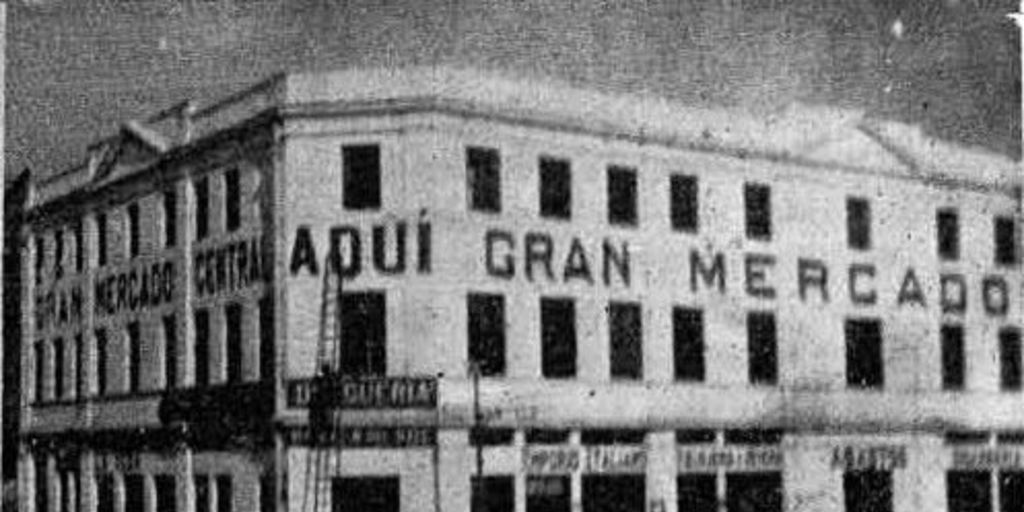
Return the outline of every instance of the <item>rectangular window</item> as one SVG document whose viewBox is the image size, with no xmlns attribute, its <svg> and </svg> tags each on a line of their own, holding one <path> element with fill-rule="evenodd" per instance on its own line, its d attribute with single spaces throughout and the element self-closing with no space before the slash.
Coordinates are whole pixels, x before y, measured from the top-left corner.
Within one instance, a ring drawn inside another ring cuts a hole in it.
<svg viewBox="0 0 1024 512">
<path fill-rule="evenodd" d="M 227 365 L 227 375 L 226 379 L 228 383 L 237 383 L 242 381 L 242 359 L 243 355 L 242 345 L 243 335 L 242 331 L 243 321 L 243 312 L 241 304 L 233 303 L 225 306 L 225 326 Z"/>
<path fill-rule="evenodd" d="M 143 475 L 137 474 L 124 474 L 125 511 L 145 511 L 145 501 L 144 497 L 145 491 L 145 483 Z"/>
<path fill-rule="evenodd" d="M 572 499 L 570 476 L 531 476 L 526 477 L 526 512 L 570 512 Z"/>
<path fill-rule="evenodd" d="M 963 390 L 965 383 L 965 365 L 964 332 L 962 326 L 946 324 L 941 326 L 941 351 L 942 373 L 942 386 L 944 390 Z"/>
<path fill-rule="evenodd" d="M 195 475 L 193 478 L 194 483 L 195 501 L 195 512 L 210 512 L 211 500 L 211 495 L 208 476 L 204 475 Z"/>
<path fill-rule="evenodd" d="M 571 215 L 572 196 L 571 191 L 571 175 L 570 164 L 568 160 L 543 157 L 539 161 L 540 175 L 540 215 L 546 218 L 569 219 Z"/>
<path fill-rule="evenodd" d="M 128 249 L 129 257 L 134 258 L 140 254 L 140 211 L 137 203 L 132 203 L 127 208 L 127 214 L 126 219 L 128 230 Z"/>
<path fill-rule="evenodd" d="M 992 512 L 992 497 L 991 474 L 987 471 L 948 471 L 946 475 L 946 484 L 947 512 Z"/>
<path fill-rule="evenodd" d="M 868 200 L 864 198 L 854 197 L 847 197 L 847 221 L 848 243 L 850 248 L 860 250 L 868 250 L 871 246 L 871 217 L 870 204 Z"/>
<path fill-rule="evenodd" d="M 55 245 L 54 250 L 54 275 L 55 279 L 59 279 L 63 277 L 64 271 L 63 262 L 64 264 L 64 234 L 62 229 L 56 229 L 54 236 Z"/>
<path fill-rule="evenodd" d="M 541 298 L 541 320 L 542 375 L 546 378 L 573 378 L 576 373 L 576 340 L 575 309 L 573 299 Z"/>
<path fill-rule="evenodd" d="M 1017 259 L 1017 247 L 1016 226 L 1013 217 L 996 217 L 994 220 L 995 260 L 997 264 L 1004 265 L 1012 265 L 1016 263 Z"/>
<path fill-rule="evenodd" d="M 217 493 L 217 503 L 216 512 L 232 512 L 233 508 L 233 483 L 230 475 L 218 475 L 215 480 Z"/>
<path fill-rule="evenodd" d="M 112 474 L 101 474 L 97 476 L 97 512 L 114 512 L 114 478 Z M 47 510 L 44 508 L 37 508 L 37 510 Z"/>
<path fill-rule="evenodd" d="M 159 474 L 154 477 L 156 496 L 156 512 L 176 512 L 176 483 L 174 475 L 166 474 Z"/>
<path fill-rule="evenodd" d="M 268 295 L 261 298 L 259 302 L 259 356 L 260 378 L 263 380 L 268 380 L 273 378 L 275 361 L 274 346 L 274 303 L 272 295 Z"/>
<path fill-rule="evenodd" d="M 635 169 L 626 167 L 612 166 L 607 169 L 608 222 L 613 225 L 628 226 L 636 226 L 638 221 L 637 198 L 637 173 Z"/>
<path fill-rule="evenodd" d="M 99 213 L 96 217 L 97 243 L 97 265 L 102 267 L 108 263 L 108 245 L 107 241 L 108 227 L 107 216 L 103 213 Z"/>
<path fill-rule="evenodd" d="M 65 395 L 65 343 L 63 338 L 58 337 L 54 339 L 53 343 L 54 363 L 54 398 L 58 400 L 63 399 Z"/>
<path fill-rule="evenodd" d="M 767 185 L 752 183 L 746 183 L 744 187 L 745 221 L 747 238 L 757 240 L 770 240 L 772 235 L 771 189 Z"/>
<path fill-rule="evenodd" d="M 127 327 L 127 332 L 128 372 L 127 379 L 129 392 L 138 392 L 141 388 L 141 341 L 140 324 L 137 322 L 130 322 Z"/>
<path fill-rule="evenodd" d="M 379 476 L 371 477 L 364 476 L 360 477 L 333 477 L 331 491 L 332 512 L 398 512 L 402 509 L 400 499 L 400 482 L 397 476 Z"/>
<path fill-rule="evenodd" d="M 678 508 L 679 512 L 718 512 L 718 502 L 716 490 L 716 474 L 696 474 L 682 475 L 677 478 Z"/>
<path fill-rule="evenodd" d="M 752 473 L 726 473 L 726 510 L 731 511 L 782 512 L 782 472 L 756 472 Z"/>
<path fill-rule="evenodd" d="M 85 267 L 85 260 L 86 250 L 84 242 L 84 229 L 82 221 L 80 220 L 75 223 L 73 230 L 74 232 L 75 256 L 75 266 L 76 272 L 82 272 Z"/>
<path fill-rule="evenodd" d="M 376 209 L 381 207 L 381 173 L 380 150 L 379 145 L 354 145 L 342 147 L 343 170 L 343 206 L 347 209 Z"/>
<path fill-rule="evenodd" d="M 958 215 L 955 209 L 947 208 L 937 210 L 936 219 L 938 242 L 938 255 L 941 260 L 955 260 L 959 258 L 959 224 Z"/>
<path fill-rule="evenodd" d="M 204 240 L 209 234 L 209 182 L 206 176 L 198 179 L 194 181 L 195 218 L 196 240 Z"/>
<path fill-rule="evenodd" d="M 97 393 L 102 396 L 109 392 L 108 379 L 108 356 L 109 352 L 108 341 L 106 331 L 102 329 L 95 331 L 96 353 L 96 367 Z"/>
<path fill-rule="evenodd" d="M 45 390 L 46 377 L 45 376 L 46 358 L 45 341 L 37 341 L 34 346 L 35 378 L 35 403 L 42 403 L 46 401 Z"/>
<path fill-rule="evenodd" d="M 1001 389 L 1009 391 L 1017 391 L 1021 389 L 1022 385 L 1022 362 L 1021 343 L 1019 331 L 1013 328 L 1004 328 L 999 331 L 1001 371 Z"/>
<path fill-rule="evenodd" d="M 502 375 L 505 370 L 505 335 L 504 296 L 492 294 L 469 294 L 467 299 L 468 305 L 468 338 L 469 360 L 478 365 L 481 376 L 489 376 Z"/>
<path fill-rule="evenodd" d="M 35 282 L 37 285 L 42 283 L 43 279 L 45 262 L 45 239 L 41 236 L 37 236 L 35 239 L 35 260 L 34 264 L 35 276 Z"/>
<path fill-rule="evenodd" d="M 163 329 L 164 353 L 164 375 L 166 388 L 171 389 L 176 387 L 178 379 L 177 376 L 178 345 L 177 326 L 176 316 L 171 314 L 163 317 L 162 323 Z"/>
<path fill-rule="evenodd" d="M 166 247 L 172 247 L 176 245 L 177 233 L 177 198 L 175 188 L 169 188 L 164 191 L 162 204 L 163 206 L 163 212 L 164 242 Z"/>
<path fill-rule="evenodd" d="M 610 372 L 612 378 L 631 379 L 641 379 L 643 372 L 643 355 L 641 307 L 639 303 L 611 302 L 608 308 L 609 329 L 610 337 Z"/>
<path fill-rule="evenodd" d="M 846 374 L 848 386 L 860 388 L 882 388 L 884 384 L 882 342 L 881 322 L 877 320 L 861 319 L 848 319 L 845 324 L 846 356 Z"/>
<path fill-rule="evenodd" d="M 676 380 L 701 382 L 705 379 L 703 319 L 702 311 L 694 309 L 674 307 L 673 314 L 674 371 Z"/>
<path fill-rule="evenodd" d="M 747 319 L 747 330 L 749 358 L 748 375 L 750 384 L 774 385 L 777 381 L 777 340 L 775 316 L 771 313 L 761 312 L 750 312 Z"/>
<path fill-rule="evenodd" d="M 46 475 L 47 467 L 47 456 L 36 454 L 34 457 L 38 475 L 35 479 L 35 502 L 36 510 L 40 512 L 49 512 L 49 486 L 51 479 Z"/>
<path fill-rule="evenodd" d="M 210 364 L 209 360 L 210 346 L 210 320 L 209 311 L 205 309 L 199 309 L 194 312 L 194 332 L 195 342 L 194 347 L 195 355 L 195 386 L 206 386 L 210 384 Z"/>
<path fill-rule="evenodd" d="M 232 232 L 238 229 L 241 224 L 241 200 L 240 179 L 239 170 L 235 167 L 225 172 L 224 176 L 225 196 L 225 215 L 226 231 Z"/>
<path fill-rule="evenodd" d="M 845 512 L 893 512 L 892 485 L 892 475 L 890 471 L 864 470 L 844 472 L 843 481 Z"/>
<path fill-rule="evenodd" d="M 672 174 L 670 178 L 670 215 L 672 228 L 677 231 L 696 233 L 699 227 L 699 208 L 698 181 L 696 176 L 677 174 Z"/>
<path fill-rule="evenodd" d="M 382 376 L 386 374 L 386 306 L 385 293 L 381 292 L 342 293 L 342 329 L 343 335 L 342 362 L 342 371 L 345 375 L 356 376 Z"/>
<path fill-rule="evenodd" d="M 473 475 L 471 479 L 471 512 L 514 512 L 515 507 L 514 480 L 513 476 L 487 476 L 481 477 Z"/>
<path fill-rule="evenodd" d="M 79 397 L 83 397 L 87 394 L 86 389 L 84 368 L 85 364 L 84 353 L 85 349 L 83 335 L 79 333 L 74 336 L 74 363 L 75 385 L 74 383 L 75 394 Z"/>
<path fill-rule="evenodd" d="M 710 444 L 715 442 L 716 436 L 715 430 L 711 429 L 682 429 L 675 432 L 676 443 L 685 445 L 696 444 Z"/>
<path fill-rule="evenodd" d="M 496 149 L 479 147 L 467 147 L 466 154 L 467 177 L 469 194 L 469 206 L 471 210 L 492 213 L 497 213 L 501 211 L 501 185 L 500 158 L 499 153 Z"/>
</svg>

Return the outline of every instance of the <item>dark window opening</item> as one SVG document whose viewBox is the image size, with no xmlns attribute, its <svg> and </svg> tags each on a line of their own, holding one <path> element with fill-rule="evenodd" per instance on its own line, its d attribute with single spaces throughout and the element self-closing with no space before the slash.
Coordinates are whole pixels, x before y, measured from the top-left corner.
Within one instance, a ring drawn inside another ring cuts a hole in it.
<svg viewBox="0 0 1024 512">
<path fill-rule="evenodd" d="M 764 472 L 760 473 L 726 474 L 726 510 L 730 511 L 769 512 L 782 512 L 782 478 L 780 472 Z"/>
<path fill-rule="evenodd" d="M 562 429 L 530 429 L 526 431 L 525 438 L 527 444 L 563 444 L 568 442 L 569 436 L 569 431 Z"/>
<path fill-rule="evenodd" d="M 573 378 L 576 373 L 576 342 L 575 309 L 573 300 L 567 299 L 541 298 L 541 315 L 542 375 L 546 378 Z"/>
<path fill-rule="evenodd" d="M 582 479 L 582 507 L 584 512 L 644 512 L 646 508 L 646 479 L 644 475 L 597 475 L 583 474 Z"/>
<path fill-rule="evenodd" d="M 45 391 L 45 378 L 46 354 L 44 341 L 37 341 L 34 346 L 35 376 L 35 401 L 40 404 L 46 400 Z"/>
<path fill-rule="evenodd" d="M 514 477 L 510 476 L 471 476 L 471 512 L 513 512 L 515 508 Z"/>
<path fill-rule="evenodd" d="M 344 375 L 353 376 L 382 376 L 386 374 L 386 307 L 385 294 L 381 292 L 342 293 L 342 331 L 343 335 L 342 362 L 341 368 Z"/>
<path fill-rule="evenodd" d="M 40 236 L 35 237 L 35 259 L 34 264 L 35 282 L 37 285 L 41 284 L 43 280 L 45 260 L 45 240 Z"/>
<path fill-rule="evenodd" d="M 161 474 L 154 477 L 156 496 L 156 512 L 176 512 L 176 481 L 174 475 L 165 474 Z"/>
<path fill-rule="evenodd" d="M 699 208 L 698 181 L 696 176 L 673 174 L 670 178 L 670 213 L 671 225 L 674 230 L 694 233 L 698 231 L 699 225 Z"/>
<path fill-rule="evenodd" d="M 637 429 L 585 429 L 581 431 L 580 439 L 580 443 L 584 445 L 603 445 L 626 444 L 644 444 L 646 436 L 646 431 Z"/>
<path fill-rule="evenodd" d="M 203 177 L 194 181 L 196 240 L 204 240 L 209 234 L 209 183 L 207 178 Z"/>
<path fill-rule="evenodd" d="M 65 344 L 63 338 L 58 337 L 54 339 L 53 343 L 54 361 L 54 397 L 59 400 L 65 397 Z"/>
<path fill-rule="evenodd" d="M 641 308 L 639 303 L 633 303 L 611 302 L 608 307 L 610 339 L 610 372 L 612 378 L 631 379 L 641 379 L 643 372 L 643 354 Z"/>
<path fill-rule="evenodd" d="M 746 231 L 747 238 L 758 240 L 770 240 L 772 235 L 771 189 L 767 185 L 747 183 L 744 188 Z"/>
<path fill-rule="evenodd" d="M 999 331 L 1001 371 L 1001 386 L 1003 390 L 1012 391 L 1020 390 L 1022 386 L 1022 358 L 1020 334 L 1019 331 L 1013 328 L 1004 328 Z"/>
<path fill-rule="evenodd" d="M 80 219 L 74 226 L 75 261 L 75 266 L 76 272 L 84 271 L 86 250 L 84 240 L 84 228 Z"/>
<path fill-rule="evenodd" d="M 225 305 L 226 343 L 226 357 L 227 355 L 226 379 L 228 383 L 237 383 L 242 381 L 242 367 L 243 349 L 242 345 L 243 335 L 243 313 L 241 304 L 235 303 Z"/>
<path fill-rule="evenodd" d="M 999 483 L 1000 509 L 1002 512 L 1018 511 L 1024 506 L 1024 471 L 1016 470 L 1001 470 L 998 476 Z"/>
<path fill-rule="evenodd" d="M 870 204 L 868 200 L 864 198 L 859 198 L 851 197 L 847 199 L 847 221 L 848 243 L 851 248 L 861 250 L 866 250 L 871 248 L 871 217 Z"/>
<path fill-rule="evenodd" d="M 990 436 L 988 432 L 982 431 L 948 431 L 944 433 L 944 442 L 947 444 L 984 444 L 988 442 Z"/>
<path fill-rule="evenodd" d="M 332 482 L 332 512 L 399 512 L 400 508 L 399 477 L 335 477 Z"/>
<path fill-rule="evenodd" d="M 547 218 L 567 219 L 571 218 L 572 203 L 570 162 L 567 160 L 542 157 L 539 164 L 540 172 L 540 216 Z"/>
<path fill-rule="evenodd" d="M 164 351 L 164 370 L 165 386 L 169 389 L 176 387 L 178 379 L 177 374 L 178 344 L 176 316 L 172 314 L 163 317 Z"/>
<path fill-rule="evenodd" d="M 259 335 L 260 379 L 265 380 L 273 379 L 274 374 L 275 361 L 274 346 L 274 302 L 272 296 L 268 295 L 260 299 L 259 306 Z"/>
<path fill-rule="evenodd" d="M 700 310 L 677 307 L 673 309 L 674 372 L 676 380 L 701 382 L 705 379 L 703 315 Z"/>
<path fill-rule="evenodd" d="M 716 474 L 691 474 L 677 477 L 678 511 L 683 512 L 718 512 L 718 501 L 716 489 Z"/>
<path fill-rule="evenodd" d="M 172 247 L 176 245 L 177 231 L 177 199 L 175 190 L 172 188 L 164 191 L 163 200 L 164 241 L 167 247 Z"/>
<path fill-rule="evenodd" d="M 505 371 L 505 332 L 504 297 L 500 295 L 484 294 L 468 294 L 468 346 L 470 362 L 477 365 L 482 376 L 493 376 L 502 375 Z"/>
<path fill-rule="evenodd" d="M 208 476 L 203 475 L 194 475 L 195 511 L 198 512 L 210 512 L 210 505 L 211 495 Z"/>
<path fill-rule="evenodd" d="M 937 213 L 936 218 L 938 238 L 938 254 L 941 260 L 955 260 L 959 258 L 959 226 L 958 215 L 956 211 L 952 209 L 940 209 Z"/>
<path fill-rule="evenodd" d="M 881 323 L 877 320 L 859 319 L 861 320 L 847 320 L 845 324 L 846 354 L 846 376 L 848 386 L 859 388 L 883 388 L 884 382 Z"/>
<path fill-rule="evenodd" d="M 209 360 L 210 350 L 210 322 L 209 311 L 204 309 L 194 311 L 194 348 L 195 370 L 195 386 L 208 386 L 210 383 L 210 364 Z"/>
<path fill-rule="evenodd" d="M 995 255 L 995 260 L 997 264 L 1004 265 L 1014 265 L 1017 261 L 1017 256 L 1018 246 L 1016 232 L 1016 224 L 1012 217 L 996 217 L 994 221 Z"/>
<path fill-rule="evenodd" d="M 343 206 L 347 209 L 375 209 L 381 207 L 381 178 L 380 149 L 378 145 L 343 146 Z"/>
<path fill-rule="evenodd" d="M 109 392 L 108 379 L 108 363 L 109 351 L 107 335 L 105 330 L 95 330 L 96 352 L 96 367 L 97 391 L 99 395 L 104 395 Z"/>
<path fill-rule="evenodd" d="M 225 215 L 226 231 L 232 232 L 238 229 L 241 224 L 241 203 L 240 174 L 238 168 L 232 168 L 225 172 L 224 178 L 225 190 Z"/>
<path fill-rule="evenodd" d="M 466 160 L 469 195 L 469 206 L 471 210 L 483 212 L 496 213 L 501 212 L 501 165 L 499 151 L 491 148 L 469 147 L 466 150 Z"/>
<path fill-rule="evenodd" d="M 126 474 L 124 478 L 125 511 L 141 511 L 145 510 L 144 504 L 145 486 L 144 476 L 136 474 Z"/>
<path fill-rule="evenodd" d="M 98 475 L 97 482 L 97 512 L 114 512 L 114 480 L 113 475 L 107 474 Z M 45 510 L 45 508 L 37 508 L 37 510 Z M 197 506 L 197 512 L 201 511 Z"/>
<path fill-rule="evenodd" d="M 137 203 L 133 203 L 127 206 L 127 216 L 126 220 L 128 227 L 128 247 L 129 257 L 137 257 L 140 253 L 140 238 L 141 234 L 140 217 L 140 211 Z"/>
<path fill-rule="evenodd" d="M 963 390 L 965 383 L 965 356 L 963 327 L 959 325 L 947 325 L 941 326 L 942 387 L 946 390 Z"/>
<path fill-rule="evenodd" d="M 1024 431 L 1016 430 L 1018 431 L 1006 431 L 997 433 L 996 439 L 998 444 L 1024 444 Z"/>
<path fill-rule="evenodd" d="M 128 339 L 127 339 L 128 365 L 128 376 L 127 374 L 128 390 L 131 392 L 139 392 L 141 385 L 141 339 L 140 326 L 138 322 L 133 322 L 128 324 L 127 329 Z"/>
<path fill-rule="evenodd" d="M 888 471 L 865 470 L 861 471 L 848 471 L 843 474 L 843 483 L 845 512 L 892 512 L 893 508 L 892 489 L 892 473 Z"/>
<path fill-rule="evenodd" d="M 747 325 L 749 359 L 748 376 L 750 384 L 774 385 L 777 381 L 777 340 L 775 316 L 771 313 L 756 312 L 748 314 Z"/>
<path fill-rule="evenodd" d="M 55 246 L 54 251 L 54 275 L 55 279 L 59 279 L 63 277 L 64 273 L 64 235 L 63 230 L 57 229 L 54 235 Z"/>
<path fill-rule="evenodd" d="M 634 226 L 638 224 L 637 203 L 637 174 L 635 169 L 623 167 L 612 166 L 607 169 L 608 218 L 609 224 L 624 226 Z"/>
<path fill-rule="evenodd" d="M 469 434 L 470 446 L 488 446 L 509 445 L 513 443 L 515 429 L 506 428 L 476 427 L 478 428 L 471 428 Z"/>
<path fill-rule="evenodd" d="M 989 471 L 948 471 L 946 477 L 947 512 L 992 512 L 991 475 Z"/>
<path fill-rule="evenodd" d="M 526 485 L 526 512 L 570 512 L 572 499 L 570 476 L 527 476 Z"/>
<path fill-rule="evenodd" d="M 108 245 L 107 240 L 108 224 L 106 214 L 101 213 L 96 215 L 97 243 L 97 262 L 98 266 L 103 266 L 107 264 L 108 260 Z"/>
<path fill-rule="evenodd" d="M 676 444 L 705 444 L 714 443 L 716 438 L 716 431 L 712 429 L 681 429 L 675 431 Z"/>
<path fill-rule="evenodd" d="M 233 508 L 233 483 L 230 475 L 218 475 L 215 480 L 217 492 L 217 509 L 216 507 L 217 512 L 232 512 Z"/>
<path fill-rule="evenodd" d="M 726 444 L 757 445 L 769 445 L 780 444 L 784 435 L 784 431 L 780 429 L 758 429 L 730 429 L 725 431 L 724 435 Z"/>
<path fill-rule="evenodd" d="M 80 333 L 75 335 L 74 340 L 74 369 L 75 378 L 74 385 L 75 393 L 79 396 L 86 396 L 86 388 L 84 376 L 84 368 L 85 364 L 84 353 L 85 348 L 84 344 L 83 335 Z"/>
</svg>

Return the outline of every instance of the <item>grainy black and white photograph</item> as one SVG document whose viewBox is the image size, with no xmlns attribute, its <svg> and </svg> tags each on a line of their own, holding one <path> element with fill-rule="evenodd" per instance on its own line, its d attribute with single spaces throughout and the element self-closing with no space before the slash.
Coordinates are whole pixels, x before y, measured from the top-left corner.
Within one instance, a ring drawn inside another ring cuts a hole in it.
<svg viewBox="0 0 1024 512">
<path fill-rule="evenodd" d="M 1009 0 L 8 0 L 0 4 L 0 146 L 3 150 L 2 503 L 9 512 L 1024 512 L 1024 268 L 1022 258 L 1021 56 L 1024 4 Z"/>
</svg>

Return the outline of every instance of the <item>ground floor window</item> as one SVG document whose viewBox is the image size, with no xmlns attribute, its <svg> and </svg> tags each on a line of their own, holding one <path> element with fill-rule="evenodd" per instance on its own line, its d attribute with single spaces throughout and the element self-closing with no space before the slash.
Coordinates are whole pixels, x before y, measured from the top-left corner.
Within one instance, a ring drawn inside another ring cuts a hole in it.
<svg viewBox="0 0 1024 512">
<path fill-rule="evenodd" d="M 583 475 L 582 480 L 582 503 L 584 512 L 644 512 L 646 503 L 645 484 L 645 475 Z"/>
<path fill-rule="evenodd" d="M 335 478 L 332 483 L 332 512 L 399 512 L 400 508 L 399 493 L 399 477 L 351 477 Z"/>
<path fill-rule="evenodd" d="M 846 471 L 843 476 L 843 484 L 845 508 L 845 512 L 893 512 L 892 495 L 892 475 L 891 471 L 867 470 Z"/>
<path fill-rule="evenodd" d="M 726 495 L 727 511 L 732 512 L 782 512 L 782 480 L 781 473 L 775 472 L 764 472 L 762 473 L 739 473 L 726 475 Z"/>
<path fill-rule="evenodd" d="M 473 476 L 471 483 L 472 501 L 472 512 L 513 512 L 515 507 L 514 481 L 512 476 L 486 476 L 482 478 Z"/>
<path fill-rule="evenodd" d="M 177 510 L 176 505 L 176 484 L 174 475 L 156 475 L 154 479 L 156 495 L 156 512 L 174 512 Z"/>
<path fill-rule="evenodd" d="M 137 510 L 141 511 L 144 510 L 144 502 L 145 486 L 143 476 L 136 474 L 124 475 L 125 511 L 132 511 Z"/>
<path fill-rule="evenodd" d="M 217 512 L 232 512 L 233 508 L 233 486 L 231 476 L 227 475 L 220 475 L 216 477 L 217 499 Z"/>
<path fill-rule="evenodd" d="M 991 474 L 986 471 L 948 471 L 946 484 L 948 512 L 991 512 L 992 501 L 991 490 Z"/>
<path fill-rule="evenodd" d="M 680 476 L 677 479 L 678 511 L 683 512 L 717 512 L 716 474 L 693 474 Z"/>
<path fill-rule="evenodd" d="M 569 476 L 532 476 L 527 478 L 527 512 L 569 512 L 571 508 L 571 488 Z"/>
</svg>

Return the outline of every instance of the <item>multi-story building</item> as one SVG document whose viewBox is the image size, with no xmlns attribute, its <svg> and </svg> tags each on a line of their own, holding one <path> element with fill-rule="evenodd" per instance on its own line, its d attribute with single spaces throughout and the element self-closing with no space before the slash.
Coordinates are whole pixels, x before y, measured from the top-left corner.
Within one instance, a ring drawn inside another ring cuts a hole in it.
<svg viewBox="0 0 1024 512">
<path fill-rule="evenodd" d="M 96 143 L 81 166 L 36 182 L 31 190 L 23 256 L 23 409 L 19 463 L 23 511 L 188 511 L 307 510 L 552 512 L 649 511 L 1018 511 L 1024 495 L 1024 404 L 1021 339 L 1022 278 L 1018 240 L 1021 179 L 1008 159 L 930 140 L 914 129 L 826 109 L 795 109 L 771 118 L 689 108 L 656 98 L 614 96 L 548 82 L 509 79 L 462 70 L 436 68 L 283 75 L 205 108 L 184 104 Z M 322 365 L 346 379 L 311 382 Z"/>
</svg>

